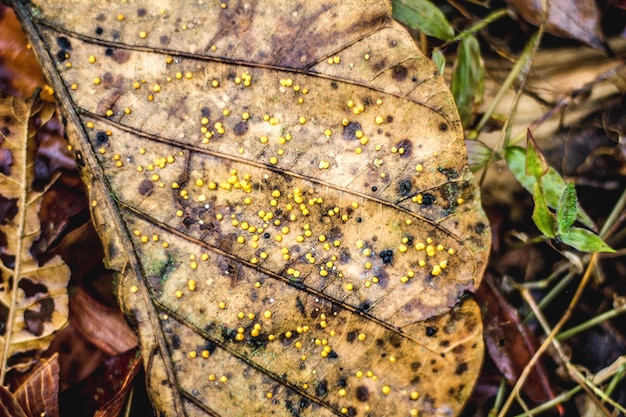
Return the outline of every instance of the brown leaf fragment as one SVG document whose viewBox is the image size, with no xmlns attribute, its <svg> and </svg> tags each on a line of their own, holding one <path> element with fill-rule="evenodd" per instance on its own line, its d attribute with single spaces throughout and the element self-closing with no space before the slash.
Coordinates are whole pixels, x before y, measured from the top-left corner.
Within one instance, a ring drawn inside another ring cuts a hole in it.
<svg viewBox="0 0 626 417">
<path fill-rule="evenodd" d="M 607 49 L 601 29 L 600 12 L 595 0 L 551 0 L 549 13 L 545 29 L 550 34 L 561 37 L 575 39 L 585 43 L 594 48 L 606 51 Z M 508 5 L 530 23 L 538 26 L 542 19 L 542 0 L 507 0 Z"/>
<path fill-rule="evenodd" d="M 118 417 L 127 401 L 135 379 L 142 366 L 142 360 L 137 354 L 137 350 L 133 349 L 125 354 L 107 361 L 107 375 L 104 380 L 111 383 L 106 385 L 115 387 L 115 391 L 113 396 L 104 396 L 102 397 L 110 399 L 95 412 L 94 417 Z M 126 360 L 132 359 L 129 364 Z"/>
<path fill-rule="evenodd" d="M 63 108 L 68 136 L 91 199 L 93 221 L 103 242 L 107 266 L 116 273 L 120 305 L 138 331 L 150 395 L 160 415 L 276 415 L 280 416 L 457 415 L 469 396 L 482 363 L 483 342 L 479 307 L 466 293 L 479 285 L 489 249 L 490 234 L 473 177 L 467 167 L 462 128 L 451 96 L 434 65 L 419 52 L 408 33 L 391 19 L 389 1 L 323 3 L 294 1 L 191 3 L 182 8 L 177 2 L 119 3 L 104 13 L 88 2 L 44 1 L 17 5 L 19 14 Z"/>
<path fill-rule="evenodd" d="M 58 399 L 59 391 L 59 368 L 58 355 L 54 354 L 53 356 L 42 361 L 34 368 L 29 373 L 28 379 L 15 391 L 15 396 L 29 417 L 37 417 L 41 416 L 58 417 L 59 415 Z"/>
<path fill-rule="evenodd" d="M 0 417 L 31 417 L 26 414 L 13 394 L 6 386 L 0 385 Z"/>
<path fill-rule="evenodd" d="M 84 289 L 80 288 L 73 297 L 70 303 L 70 319 L 79 332 L 80 331 L 87 340 L 108 355 L 112 356 L 129 350 L 137 346 L 137 338 L 124 319 L 122 312 L 118 309 L 110 308 L 101 304 L 89 295 Z"/>
<path fill-rule="evenodd" d="M 495 364 L 510 384 L 514 384 L 523 370 L 534 354 L 538 345 L 534 336 L 521 321 L 517 312 L 505 299 L 494 284 L 492 275 L 487 273 L 481 286 L 476 293 L 477 300 L 481 306 L 485 330 L 484 334 L 487 350 Z M 555 398 L 544 367 L 541 363 L 537 363 L 529 375 L 527 382 L 522 388 L 523 393 L 529 397 L 535 404 L 543 403 Z"/>
<path fill-rule="evenodd" d="M 17 97 L 26 98 L 32 96 L 38 88 L 43 88 L 45 84 L 43 75 L 32 51 L 27 47 L 27 41 L 13 10 L 0 3 L 0 91 Z M 42 92 L 42 98 L 49 101 L 53 100 L 49 90 L 45 88 Z"/>
</svg>

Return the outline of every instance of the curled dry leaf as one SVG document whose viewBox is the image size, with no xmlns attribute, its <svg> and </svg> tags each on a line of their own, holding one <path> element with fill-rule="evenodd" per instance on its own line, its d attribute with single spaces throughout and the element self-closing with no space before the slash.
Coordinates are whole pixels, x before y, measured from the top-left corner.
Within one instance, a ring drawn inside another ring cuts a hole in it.
<svg viewBox="0 0 626 417">
<path fill-rule="evenodd" d="M 2 279 L 0 286 L 0 308 L 3 324 L 0 338 L 1 360 L 1 381 L 10 369 L 26 370 L 33 364 L 38 353 L 47 348 L 54 333 L 66 323 L 68 315 L 68 298 L 66 288 L 71 273 L 60 257 L 54 257 L 41 266 L 30 252 L 41 231 L 38 214 L 43 190 L 38 191 L 33 187 L 37 179 L 35 159 L 36 147 L 32 137 L 35 133 L 34 125 L 40 118 L 47 119 L 43 114 L 49 107 L 39 100 L 33 98 L 26 100 L 5 97 L 0 99 L 0 147 L 11 155 L 11 164 L 0 175 L 0 200 L 9 207 L 0 221 L 0 235 L 2 239 L 0 271 Z"/>
<path fill-rule="evenodd" d="M 127 351 L 137 346 L 137 338 L 123 318 L 121 311 L 104 306 L 90 296 L 85 290 L 81 288 L 77 292 L 72 299 L 70 311 L 70 318 L 74 326 L 80 331 L 87 341 L 98 347 L 102 351 L 108 355 L 116 355 Z"/>
<path fill-rule="evenodd" d="M 481 314 L 475 302 L 462 294 L 478 287 L 489 250 L 490 235 L 474 181 L 467 167 L 461 127 L 452 97 L 431 62 L 421 55 L 404 29 L 391 19 L 388 1 L 363 2 L 233 2 L 179 5 L 169 1 L 113 4 L 105 11 L 88 2 L 43 1 L 17 5 L 17 10 L 64 111 L 69 137 L 92 201 L 92 215 L 104 243 L 108 266 L 117 272 L 120 303 L 139 333 L 152 399 L 161 415 L 414 415 L 457 414 L 469 395 L 483 360 Z"/>
</svg>

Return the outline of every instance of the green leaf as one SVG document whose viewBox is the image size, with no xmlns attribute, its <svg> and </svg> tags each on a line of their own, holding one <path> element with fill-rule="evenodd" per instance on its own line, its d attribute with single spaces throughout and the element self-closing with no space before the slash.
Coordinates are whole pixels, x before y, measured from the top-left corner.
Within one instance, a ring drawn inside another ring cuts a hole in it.
<svg viewBox="0 0 626 417">
<path fill-rule="evenodd" d="M 463 126 L 468 126 L 471 122 L 475 105 L 481 102 L 483 98 L 484 84 L 484 69 L 481 56 L 479 43 L 473 35 L 467 35 L 460 43 L 457 54 L 457 58 L 454 67 L 452 77 L 451 89 L 457 105 Z"/>
<path fill-rule="evenodd" d="M 443 53 L 441 50 L 437 50 L 432 53 L 431 58 L 437 69 L 440 74 L 443 74 L 445 69 L 446 61 L 445 57 Z"/>
<path fill-rule="evenodd" d="M 566 232 L 575 222 L 577 215 L 577 197 L 575 188 L 573 183 L 568 183 L 562 193 L 557 210 L 557 225 L 559 234 Z"/>
<path fill-rule="evenodd" d="M 580 228 L 574 227 L 562 233 L 560 237 L 563 242 L 582 252 L 609 252 L 613 253 L 616 251 L 610 247 L 596 234 L 588 230 Z"/>
<path fill-rule="evenodd" d="M 509 147 L 504 150 L 504 156 L 509 168 L 520 183 L 529 193 L 533 193 L 536 180 L 534 177 L 526 175 L 525 170 L 526 151 L 520 147 Z M 566 182 L 554 168 L 550 167 L 547 174 L 542 177 L 542 184 L 547 205 L 553 209 L 557 209 L 561 195 L 562 195 L 566 186 Z M 578 204 L 577 207 L 577 220 L 591 229 L 596 229 L 593 222 Z M 469 149 L 469 156 L 473 152 Z"/>
<path fill-rule="evenodd" d="M 397 20 L 411 28 L 419 31 L 428 36 L 431 36 L 444 41 L 451 39 L 454 35 L 454 31 L 449 22 L 439 8 L 429 1 L 425 0 L 392 0 L 393 12 L 393 17 Z"/>
<path fill-rule="evenodd" d="M 471 170 L 475 172 L 487 164 L 492 154 L 493 150 L 482 142 L 478 140 L 466 140 L 466 146 L 468 154 L 468 163 Z M 498 155 L 496 154 L 494 159 L 495 161 L 498 157 Z"/>
<path fill-rule="evenodd" d="M 545 158 L 538 148 L 529 129 L 527 132 L 527 143 L 525 165 L 525 174 L 538 179 L 546 175 L 550 168 L 550 167 Z"/>
<path fill-rule="evenodd" d="M 534 188 L 533 197 L 535 204 L 532 216 L 534 222 L 543 235 L 552 238 L 556 237 L 555 228 L 556 230 L 556 217 L 548 208 L 546 202 L 544 193 L 540 184 L 536 181 Z"/>
</svg>

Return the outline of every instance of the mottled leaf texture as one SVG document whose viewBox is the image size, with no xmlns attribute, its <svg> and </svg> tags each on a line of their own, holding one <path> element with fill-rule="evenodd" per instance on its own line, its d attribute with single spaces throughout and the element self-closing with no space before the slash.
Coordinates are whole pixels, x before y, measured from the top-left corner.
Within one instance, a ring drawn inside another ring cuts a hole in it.
<svg viewBox="0 0 626 417">
<path fill-rule="evenodd" d="M 55 106 L 33 98 L 25 100 L 3 96 L 0 100 L 0 150 L 9 156 L 9 162 L 0 172 L 0 201 L 2 208 L 0 215 L 0 315 L 2 322 L 0 337 L 1 379 L 10 369 L 26 370 L 37 361 L 37 354 L 47 348 L 55 332 L 65 325 L 68 315 L 68 299 L 66 287 L 70 276 L 70 270 L 57 255 L 41 266 L 30 252 L 41 231 L 38 213 L 44 191 L 37 184 L 38 165 L 35 160 L 36 144 L 33 138 L 37 128 L 50 119 Z"/>
<path fill-rule="evenodd" d="M 117 272 L 120 303 L 139 333 L 152 399 L 161 415 L 278 416 L 456 415 L 471 392 L 482 361 L 483 349 L 479 308 L 465 292 L 474 290 L 481 279 L 491 237 L 474 181 L 467 167 L 461 127 L 452 98 L 432 63 L 419 53 L 408 33 L 391 19 L 390 3 L 383 1 L 312 2 L 308 1 L 156 2 L 99 4 L 54 1 L 18 5 L 18 12 L 64 110 L 68 134 L 92 200 L 92 214 L 107 253 L 108 266 Z"/>
</svg>

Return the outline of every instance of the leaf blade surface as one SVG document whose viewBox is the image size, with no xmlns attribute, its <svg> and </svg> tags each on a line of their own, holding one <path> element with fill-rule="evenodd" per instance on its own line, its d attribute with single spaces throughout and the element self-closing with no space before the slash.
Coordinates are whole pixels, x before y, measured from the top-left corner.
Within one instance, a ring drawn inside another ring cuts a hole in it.
<svg viewBox="0 0 626 417">
<path fill-rule="evenodd" d="M 460 125 L 452 100 L 431 63 L 421 56 L 404 30 L 391 21 L 387 2 L 370 2 L 356 19 L 349 2 L 331 6 L 293 2 L 272 9 L 243 4 L 191 6 L 180 10 L 166 3 L 145 7 L 125 5 L 102 16 L 87 6 L 52 2 L 37 9 L 36 28 L 46 46 L 48 73 L 57 91 L 63 91 L 71 139 L 91 192 L 94 220 L 103 237 L 110 267 L 118 271 L 120 304 L 137 320 L 156 407 L 178 415 L 259 415 L 273 412 L 279 415 L 364 415 L 372 408 L 392 413 L 458 411 L 470 392 L 482 360 L 482 343 L 478 308 L 473 301 L 458 299 L 480 282 L 490 235 L 466 161 Z M 446 373 L 451 389 L 441 393 L 430 389 Z"/>
</svg>

